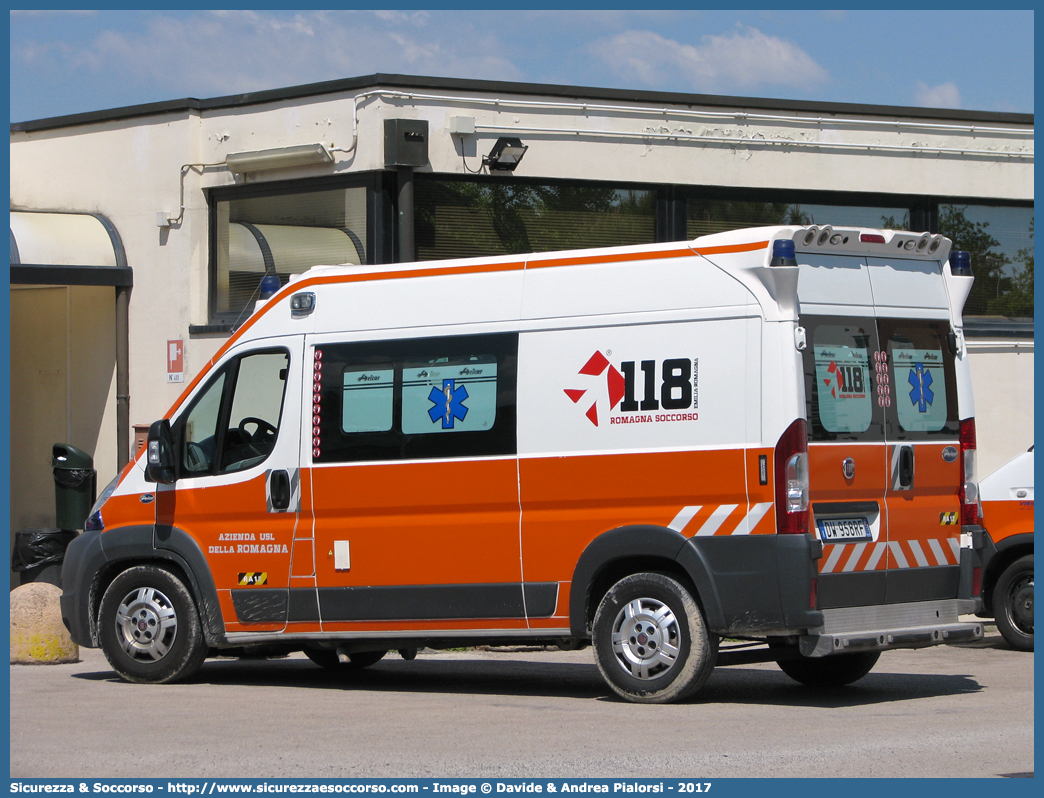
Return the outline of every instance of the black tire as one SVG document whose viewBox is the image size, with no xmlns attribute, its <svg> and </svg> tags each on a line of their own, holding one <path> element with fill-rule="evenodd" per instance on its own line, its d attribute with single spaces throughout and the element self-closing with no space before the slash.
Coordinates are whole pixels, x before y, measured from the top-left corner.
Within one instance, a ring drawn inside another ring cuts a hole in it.
<svg viewBox="0 0 1044 798">
<path fill-rule="evenodd" d="M 305 648 L 304 653 L 312 662 L 324 668 L 332 670 L 359 670 L 370 666 L 381 660 L 388 651 L 374 651 L 360 652 L 349 654 L 349 663 L 341 663 L 335 650 L 324 648 Z"/>
<path fill-rule="evenodd" d="M 188 589 L 178 577 L 161 566 L 143 565 L 129 568 L 118 575 L 104 592 L 99 609 L 99 642 L 105 657 L 116 672 L 126 681 L 142 683 L 163 683 L 186 679 L 199 669 L 208 653 L 195 603 Z"/>
<path fill-rule="evenodd" d="M 692 695 L 705 683 L 713 670 L 717 654 L 717 638 L 708 632 L 702 613 L 689 591 L 673 578 L 660 573 L 640 573 L 626 577 L 615 584 L 602 599 L 595 616 L 593 630 L 593 646 L 597 665 L 604 679 L 616 694 L 629 701 L 639 703 L 667 703 L 679 701 Z"/>
<path fill-rule="evenodd" d="M 806 686 L 817 688 L 830 688 L 844 686 L 856 681 L 869 673 L 880 657 L 880 651 L 842 654 L 816 658 L 802 658 L 781 660 L 776 663 L 786 675 Z"/>
<path fill-rule="evenodd" d="M 993 592 L 992 605 L 998 630 L 1012 648 L 1022 651 L 1034 651 L 1033 630 L 1033 593 L 1034 577 L 1033 554 L 1022 557 L 1007 567 L 998 580 Z"/>
</svg>

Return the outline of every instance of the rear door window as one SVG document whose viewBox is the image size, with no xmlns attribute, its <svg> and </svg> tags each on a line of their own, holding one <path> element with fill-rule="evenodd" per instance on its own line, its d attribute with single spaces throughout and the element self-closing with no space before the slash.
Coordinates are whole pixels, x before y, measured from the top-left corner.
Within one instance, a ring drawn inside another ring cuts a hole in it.
<svg viewBox="0 0 1044 798">
<path fill-rule="evenodd" d="M 958 434 L 959 426 L 957 415 L 956 389 L 948 323 L 940 321 L 880 320 L 881 336 L 886 345 L 882 355 L 886 356 L 892 391 L 888 422 L 890 439 L 930 439 L 937 436 Z"/>
<path fill-rule="evenodd" d="M 846 319 L 824 316 L 803 318 L 807 336 L 811 340 L 804 353 L 807 412 L 812 440 L 867 440 L 880 437 L 882 433 L 883 402 L 879 402 L 879 377 L 874 359 L 878 344 L 874 320 Z"/>
</svg>

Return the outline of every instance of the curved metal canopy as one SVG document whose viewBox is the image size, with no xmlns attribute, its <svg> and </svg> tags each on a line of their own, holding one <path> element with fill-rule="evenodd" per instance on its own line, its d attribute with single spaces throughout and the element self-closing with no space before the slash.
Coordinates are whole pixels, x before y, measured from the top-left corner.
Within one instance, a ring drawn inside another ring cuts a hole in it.
<svg viewBox="0 0 1044 798">
<path fill-rule="evenodd" d="M 10 216 L 10 284 L 125 286 L 133 285 L 133 271 L 128 267 L 124 249 L 118 232 L 109 220 L 98 214 L 24 211 L 11 211 Z"/>
</svg>

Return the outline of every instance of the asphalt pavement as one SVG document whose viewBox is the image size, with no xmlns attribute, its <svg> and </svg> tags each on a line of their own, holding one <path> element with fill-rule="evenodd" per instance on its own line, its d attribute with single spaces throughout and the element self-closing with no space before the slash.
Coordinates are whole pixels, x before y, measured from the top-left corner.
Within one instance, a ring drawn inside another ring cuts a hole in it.
<svg viewBox="0 0 1044 798">
<path fill-rule="evenodd" d="M 1009 649 L 991 625 L 983 642 L 964 646 L 886 652 L 870 675 L 846 688 L 818 691 L 796 684 L 771 663 L 717 669 L 704 689 L 690 702 L 668 706 L 630 705 L 619 700 L 603 685 L 589 650 L 569 652 L 528 648 L 422 653 L 412 662 L 392 654 L 370 668 L 350 675 L 322 670 L 301 655 L 267 660 L 210 659 L 191 682 L 172 685 L 134 685 L 118 680 L 99 651 L 81 648 L 79 664 L 10 667 L 11 777 L 242 778 L 416 777 L 637 778 L 820 777 L 1015 777 L 1033 775 L 1033 655 Z"/>
</svg>

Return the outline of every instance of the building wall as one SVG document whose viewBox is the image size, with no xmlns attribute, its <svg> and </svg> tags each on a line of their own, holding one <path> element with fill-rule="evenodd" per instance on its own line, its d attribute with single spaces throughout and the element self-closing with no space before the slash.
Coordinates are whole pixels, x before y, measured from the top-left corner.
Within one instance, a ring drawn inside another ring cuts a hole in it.
<svg viewBox="0 0 1044 798">
<path fill-rule="evenodd" d="M 976 410 L 977 456 L 977 473 L 980 479 L 989 474 L 1013 457 L 1025 451 L 1033 444 L 1034 424 L 1034 349 L 1032 341 L 1017 344 L 1012 342 L 969 343 L 969 359 Z"/>
<path fill-rule="evenodd" d="M 205 110 L 188 110 L 34 131 L 11 132 L 11 208 L 59 210 L 103 213 L 119 230 L 135 280 L 130 302 L 130 423 L 145 424 L 161 416 L 183 389 L 166 381 L 166 340 L 183 338 L 187 380 L 205 364 L 228 336 L 189 334 L 189 326 L 208 324 L 208 223 L 205 188 L 340 175 L 384 169 L 384 119 L 420 118 L 429 121 L 429 166 L 417 170 L 454 175 L 477 169 L 498 135 L 519 135 L 530 147 L 517 174 L 528 177 L 761 188 L 875 192 L 1027 201 L 1033 198 L 1033 159 L 1010 156 L 1033 151 L 1030 126 L 996 125 L 895 116 L 670 105 L 621 100 L 590 102 L 562 97 L 458 90 L 416 91 L 369 89 Z M 335 164 L 289 168 L 236 179 L 223 165 L 226 154 L 319 142 L 334 150 Z M 463 136 L 448 132 L 451 117 L 473 118 L 477 133 Z M 159 211 L 176 220 L 171 226 L 157 227 Z"/>
</svg>

